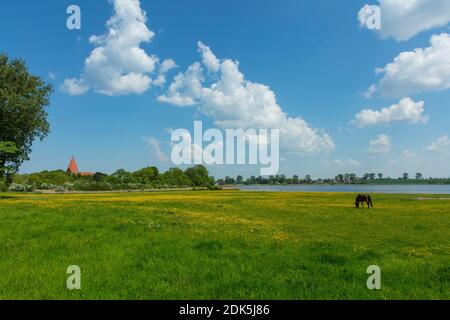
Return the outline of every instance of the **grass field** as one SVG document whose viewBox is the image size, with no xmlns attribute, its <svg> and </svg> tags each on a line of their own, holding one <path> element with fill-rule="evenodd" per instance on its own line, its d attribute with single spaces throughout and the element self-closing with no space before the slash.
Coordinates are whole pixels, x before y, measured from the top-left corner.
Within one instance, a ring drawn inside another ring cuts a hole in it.
<svg viewBox="0 0 450 320">
<path fill-rule="evenodd" d="M 83 195 L 32 195 L 0 194 L 0 299 L 439 299 L 450 299 L 450 200 L 418 200 L 419 196 L 397 195 L 375 195 L 373 210 L 353 209 L 354 194 L 227 192 L 134 193 Z M 79 265 L 82 273 L 82 289 L 77 291 L 66 290 L 66 270 L 69 265 Z M 368 291 L 366 268 L 371 265 L 379 265 L 382 272 L 382 290 Z"/>
</svg>

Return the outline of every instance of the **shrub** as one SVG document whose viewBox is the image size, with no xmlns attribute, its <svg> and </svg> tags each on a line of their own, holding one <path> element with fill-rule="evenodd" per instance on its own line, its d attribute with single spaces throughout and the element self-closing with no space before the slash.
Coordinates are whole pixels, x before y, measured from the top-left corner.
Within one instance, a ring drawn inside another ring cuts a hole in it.
<svg viewBox="0 0 450 320">
<path fill-rule="evenodd" d="M 61 186 L 59 186 L 54 190 L 59 193 L 63 193 L 66 192 L 66 191 L 65 187 Z"/>
<path fill-rule="evenodd" d="M 26 191 L 26 187 L 23 185 L 14 183 L 9 186 L 8 191 L 13 192 L 24 192 Z"/>
</svg>

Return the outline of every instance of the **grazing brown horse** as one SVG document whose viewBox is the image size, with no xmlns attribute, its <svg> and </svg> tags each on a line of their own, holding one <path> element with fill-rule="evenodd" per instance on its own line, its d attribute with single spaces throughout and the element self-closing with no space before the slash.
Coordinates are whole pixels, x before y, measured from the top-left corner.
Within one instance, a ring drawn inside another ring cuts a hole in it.
<svg viewBox="0 0 450 320">
<path fill-rule="evenodd" d="M 356 199 L 355 205 L 357 209 L 358 207 L 359 209 L 361 203 L 363 208 L 364 208 L 364 204 L 365 202 L 370 210 L 370 207 L 374 207 L 373 206 L 372 200 L 370 195 L 366 194 L 359 194 Z"/>
</svg>

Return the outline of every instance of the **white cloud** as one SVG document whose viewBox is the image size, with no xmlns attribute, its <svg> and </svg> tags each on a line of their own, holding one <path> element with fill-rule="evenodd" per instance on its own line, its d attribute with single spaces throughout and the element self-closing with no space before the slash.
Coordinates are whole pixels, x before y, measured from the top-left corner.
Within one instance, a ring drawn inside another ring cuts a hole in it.
<svg viewBox="0 0 450 320">
<path fill-rule="evenodd" d="M 209 47 L 205 46 L 203 43 L 199 42 L 198 45 L 198 50 L 202 57 L 202 63 L 206 66 L 208 70 L 213 72 L 217 72 L 220 70 L 221 64 L 220 60 L 216 57 Z"/>
<path fill-rule="evenodd" d="M 201 96 L 203 88 L 203 70 L 200 63 L 195 63 L 191 65 L 185 73 L 180 73 L 175 77 L 173 81 L 169 87 L 167 94 L 162 96 L 158 97 L 158 101 L 171 104 L 180 107 L 189 107 L 197 105 L 197 97 Z"/>
<path fill-rule="evenodd" d="M 66 79 L 60 89 L 64 92 L 74 96 L 76 95 L 80 95 L 84 94 L 89 90 L 89 86 L 87 85 L 83 79 L 79 79 L 74 78 L 70 79 Z"/>
<path fill-rule="evenodd" d="M 446 134 L 435 141 L 428 147 L 427 148 L 428 151 L 431 151 L 439 153 L 450 154 L 450 140 L 448 136 Z"/>
<path fill-rule="evenodd" d="M 158 57 L 148 54 L 141 48 L 141 44 L 151 42 L 155 33 L 148 29 L 146 25 L 147 19 L 146 12 L 141 9 L 140 0 L 113 0 L 115 13 L 106 24 L 108 31 L 100 36 L 91 36 L 89 40 L 96 47 L 85 61 L 84 71 L 79 79 L 67 79 L 60 88 L 64 91 L 73 95 L 85 94 L 89 89 L 102 94 L 109 95 L 142 94 L 150 88 L 153 82 L 152 75 L 159 62 Z M 161 71 L 166 70 L 170 63 L 165 61 L 165 65 L 161 67 Z M 155 85 L 161 85 L 164 79 L 160 77 Z"/>
<path fill-rule="evenodd" d="M 158 86 L 163 86 L 166 82 L 166 74 L 171 70 L 177 67 L 177 66 L 174 60 L 170 59 L 165 59 L 161 64 L 159 68 L 159 74 L 153 82 L 153 85 Z"/>
<path fill-rule="evenodd" d="M 391 37 L 398 41 L 404 41 L 409 39 L 421 32 L 426 30 L 430 30 L 439 27 L 445 27 L 450 21 L 450 1 L 446 0 L 378 0 L 381 14 L 382 27 L 378 32 L 382 38 L 387 38 Z M 365 26 L 367 18 L 364 12 L 370 6 L 366 5 L 361 10 L 358 15 L 361 26 Z"/>
<path fill-rule="evenodd" d="M 381 134 L 374 140 L 369 141 L 369 148 L 366 150 L 370 153 L 375 154 L 383 154 L 387 153 L 392 149 L 392 145 L 391 138 L 385 134 Z"/>
<path fill-rule="evenodd" d="M 334 150 L 335 146 L 331 137 L 327 134 L 314 129 L 302 118 L 293 118 L 284 113 L 276 100 L 275 94 L 268 86 L 246 80 L 239 69 L 239 63 L 228 59 L 220 60 L 216 57 L 209 47 L 199 42 L 198 46 L 203 62 L 196 62 L 189 67 L 186 72 L 177 75 L 165 95 L 159 97 L 158 101 L 169 103 L 176 106 L 197 106 L 200 112 L 214 119 L 216 125 L 222 128 L 255 128 L 280 129 L 281 144 L 287 151 L 313 153 L 323 151 Z M 207 81 L 213 83 L 208 86 L 204 85 Z"/>
<path fill-rule="evenodd" d="M 335 166 L 336 165 L 344 167 L 360 167 L 361 165 L 362 164 L 358 161 L 354 160 L 350 158 L 348 159 L 336 159 L 332 160 L 332 162 Z"/>
<path fill-rule="evenodd" d="M 362 97 L 363 96 L 368 99 L 372 97 L 376 92 L 377 90 L 377 86 L 374 84 L 370 86 L 366 91 L 362 93 Z"/>
<path fill-rule="evenodd" d="M 169 162 L 169 159 L 166 154 L 162 151 L 161 147 L 161 143 L 155 137 L 151 136 L 152 137 L 144 137 L 143 139 L 147 146 L 150 150 L 152 154 L 152 158 L 160 162 L 165 163 Z"/>
<path fill-rule="evenodd" d="M 430 43 L 432 44 L 425 49 L 419 48 L 413 51 L 403 52 L 395 58 L 393 62 L 388 64 L 383 68 L 377 68 L 376 72 L 383 75 L 381 79 L 376 87 L 376 91 L 387 97 L 401 97 L 412 94 L 431 91 L 442 91 L 450 88 L 450 35 L 446 33 L 432 36 Z M 372 94 L 374 93 L 372 88 Z"/>
<path fill-rule="evenodd" d="M 380 110 L 365 109 L 356 115 L 354 120 L 351 123 L 358 127 L 364 127 L 376 125 L 392 123 L 393 122 L 406 122 L 414 124 L 419 122 L 424 123 L 428 121 L 428 117 L 424 115 L 424 101 L 415 102 L 407 97 L 400 100 L 399 104 L 394 104 L 387 108 L 384 108 Z"/>
<path fill-rule="evenodd" d="M 163 61 L 160 66 L 160 73 L 162 74 L 166 74 L 166 73 L 174 68 L 178 67 L 173 59 L 167 59 Z"/>
</svg>

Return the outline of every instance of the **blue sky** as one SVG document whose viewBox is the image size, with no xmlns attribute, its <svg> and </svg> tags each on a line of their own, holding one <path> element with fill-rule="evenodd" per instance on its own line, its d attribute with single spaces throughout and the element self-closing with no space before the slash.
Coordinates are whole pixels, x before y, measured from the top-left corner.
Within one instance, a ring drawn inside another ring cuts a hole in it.
<svg viewBox="0 0 450 320">
<path fill-rule="evenodd" d="M 206 127 L 214 128 L 221 119 L 200 111 L 196 105 L 182 107 L 157 101 L 159 96 L 168 95 L 168 88 L 177 74 L 185 72 L 190 65 L 201 60 L 198 50 L 198 40 L 205 44 L 222 63 L 226 59 L 239 62 L 239 70 L 248 82 L 267 85 L 276 96 L 276 103 L 288 119 L 302 118 L 315 133 L 310 137 L 320 144 L 325 134 L 331 138 L 334 148 L 315 146 L 313 151 L 296 148 L 283 151 L 280 173 L 326 177 L 347 172 L 380 172 L 396 177 L 405 172 L 423 172 L 425 176 L 450 176 L 449 153 L 450 118 L 449 65 L 442 53 L 449 52 L 446 35 L 450 13 L 448 6 L 439 0 L 417 9 L 428 14 L 421 14 L 420 19 L 441 22 L 419 26 L 412 11 L 407 13 L 413 21 L 402 21 L 404 16 L 396 17 L 386 0 L 369 3 L 380 5 L 383 30 L 379 31 L 368 30 L 358 22 L 358 14 L 367 1 L 232 0 L 228 1 L 184 0 L 151 1 L 115 0 L 125 2 L 137 2 L 147 14 L 146 27 L 155 33 L 150 42 L 138 43 L 149 57 L 155 55 L 160 63 L 166 59 L 173 59 L 177 66 L 164 74 L 167 83 L 159 86 L 153 85 L 142 92 L 101 93 L 95 79 L 86 77 L 91 88 L 79 95 L 70 94 L 63 86 L 65 79 L 82 79 L 86 60 L 98 45 L 88 42 L 91 35 L 101 35 L 107 32 L 106 22 L 115 14 L 113 4 L 106 0 L 44 1 L 37 2 L 21 1 L 3 3 L 0 15 L 0 49 L 10 56 L 24 58 L 31 71 L 54 85 L 55 91 L 48 111 L 52 132 L 47 139 L 34 145 L 31 160 L 23 165 L 21 172 L 60 169 L 65 169 L 70 157 L 74 154 L 82 171 L 100 171 L 110 173 L 119 168 L 134 170 L 152 164 L 164 169 L 173 166 L 156 155 L 155 144 L 149 145 L 144 137 L 152 137 L 159 142 L 161 151 L 170 156 L 170 136 L 168 129 L 186 128 L 192 131 L 194 119 L 203 120 Z M 419 66 L 420 54 L 398 61 L 397 74 L 375 73 L 375 68 L 383 68 L 403 52 L 429 47 L 432 51 L 425 66 Z M 259 174 L 256 167 L 223 166 L 210 168 L 215 177 L 242 173 L 246 176 Z M 81 8 L 82 30 L 67 30 L 66 25 L 66 8 L 74 3 Z M 353 123 L 349 123 L 366 107 L 375 112 Z M 210 106 L 203 96 L 194 96 L 199 103 L 217 112 L 217 105 Z M 374 83 L 379 89 L 369 98 L 362 95 Z M 375 113 L 396 104 L 398 109 L 385 110 L 385 115 Z M 432 46 L 430 42 L 433 35 L 440 35 Z M 154 68 L 152 80 L 158 75 L 158 67 Z M 212 82 L 223 74 L 211 75 Z M 307 138 L 293 136 L 290 141 Z"/>
</svg>

